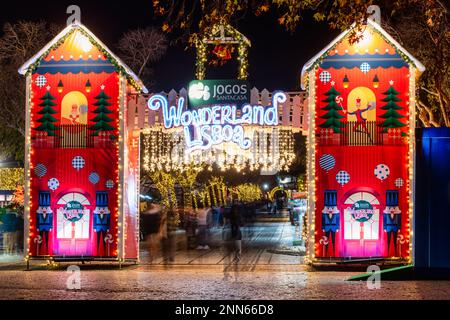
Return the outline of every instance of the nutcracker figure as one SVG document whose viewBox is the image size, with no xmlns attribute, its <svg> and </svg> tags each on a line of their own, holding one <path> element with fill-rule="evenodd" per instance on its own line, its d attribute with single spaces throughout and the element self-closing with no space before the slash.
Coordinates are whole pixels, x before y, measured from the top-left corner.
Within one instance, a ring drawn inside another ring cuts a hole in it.
<svg viewBox="0 0 450 320">
<path fill-rule="evenodd" d="M 100 240 L 103 244 L 103 248 L 104 252 L 106 251 L 106 235 L 110 228 L 110 212 L 108 208 L 108 193 L 105 191 L 96 191 L 96 207 L 94 211 L 93 228 L 97 235 L 97 253 L 99 253 L 100 247 Z"/>
<path fill-rule="evenodd" d="M 391 237 L 393 238 L 394 252 L 395 256 L 402 253 L 397 253 L 397 234 L 401 227 L 401 211 L 398 205 L 399 201 L 399 195 L 398 190 L 386 190 L 386 207 L 383 213 L 383 228 L 387 235 L 387 249 L 388 255 L 390 251 Z"/>
<path fill-rule="evenodd" d="M 337 190 L 325 190 L 324 197 L 324 207 L 322 211 L 322 229 L 325 235 L 328 239 L 328 243 L 325 247 L 324 256 L 328 249 L 329 242 L 331 238 L 333 257 L 335 253 L 335 238 L 336 232 L 338 232 L 340 228 L 340 215 L 339 211 L 337 207 Z"/>
<path fill-rule="evenodd" d="M 36 212 L 37 215 L 36 220 L 36 225 L 37 231 L 41 238 L 41 240 L 45 242 L 45 254 L 49 254 L 48 253 L 49 232 L 53 230 L 53 212 L 50 206 L 50 191 L 39 191 L 39 206 Z"/>
</svg>

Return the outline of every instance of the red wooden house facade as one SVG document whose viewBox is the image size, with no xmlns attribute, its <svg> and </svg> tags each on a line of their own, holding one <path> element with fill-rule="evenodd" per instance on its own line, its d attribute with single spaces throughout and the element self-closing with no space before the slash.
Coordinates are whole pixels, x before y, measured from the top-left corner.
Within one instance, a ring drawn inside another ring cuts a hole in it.
<svg viewBox="0 0 450 320">
<path fill-rule="evenodd" d="M 308 255 L 310 259 L 336 257 L 398 257 L 409 259 L 412 255 L 413 159 L 415 118 L 414 102 L 415 92 L 415 79 L 425 67 L 408 53 L 375 22 L 368 20 L 361 40 L 353 45 L 349 41 L 349 31 L 344 32 L 304 66 L 302 73 L 302 85 L 307 88 L 309 117 L 308 148 L 309 223 Z"/>
<path fill-rule="evenodd" d="M 25 252 L 27 258 L 54 257 L 107 258 L 121 261 L 138 258 L 138 212 L 139 146 L 138 139 L 126 125 L 128 93 L 147 90 L 128 67 L 124 64 L 83 25 L 77 22 L 68 26 L 19 70 L 27 79 L 26 163 L 25 210 Z"/>
</svg>

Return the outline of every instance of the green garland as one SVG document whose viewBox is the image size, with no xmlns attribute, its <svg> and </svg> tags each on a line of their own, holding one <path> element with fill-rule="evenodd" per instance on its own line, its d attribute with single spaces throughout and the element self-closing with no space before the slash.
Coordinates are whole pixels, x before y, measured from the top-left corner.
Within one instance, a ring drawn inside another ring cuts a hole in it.
<svg viewBox="0 0 450 320">
<path fill-rule="evenodd" d="M 26 75 L 28 76 L 35 72 L 42 60 L 50 54 L 50 52 L 54 50 L 63 44 L 67 38 L 73 34 L 77 29 L 85 36 L 89 39 L 89 40 L 114 66 L 121 76 L 125 75 L 128 81 L 136 90 L 141 91 L 143 87 L 131 76 L 128 73 L 122 65 L 88 33 L 81 27 L 77 27 L 72 29 L 66 34 L 62 37 L 54 44 L 39 57 L 27 70 Z"/>
<path fill-rule="evenodd" d="M 244 37 L 241 33 L 229 25 L 223 23 L 219 23 L 214 25 L 206 30 L 202 38 L 202 39 L 195 38 L 194 42 L 195 44 L 197 54 L 196 63 L 196 76 L 198 80 L 203 80 L 206 75 L 207 49 L 207 41 L 211 39 L 218 31 L 219 33 L 222 26 L 227 34 L 228 33 L 234 40 L 238 42 L 238 63 L 239 61 L 238 79 L 242 80 L 246 80 L 248 76 L 248 47 L 251 45 L 248 39 Z"/>
<path fill-rule="evenodd" d="M 414 63 L 409 57 L 399 50 L 398 49 L 396 45 L 395 45 L 384 36 L 380 31 L 373 27 L 370 27 L 372 31 L 373 31 L 382 37 L 382 39 L 386 41 L 389 45 L 393 47 L 396 53 L 400 55 L 408 64 L 414 64 Z M 337 42 L 325 52 L 306 70 L 308 72 L 312 70 L 316 65 L 320 65 L 325 57 L 328 56 L 331 51 L 335 50 L 335 49 L 343 40 L 347 38 L 347 34 L 344 38 Z"/>
<path fill-rule="evenodd" d="M 35 71 L 40 64 L 42 60 L 50 54 L 50 52 L 54 50 L 63 44 L 68 37 L 71 36 L 75 29 L 72 29 L 72 30 L 62 37 L 54 44 L 39 57 L 34 63 L 30 65 L 26 73 L 26 76 L 28 76 L 35 72 Z"/>
</svg>

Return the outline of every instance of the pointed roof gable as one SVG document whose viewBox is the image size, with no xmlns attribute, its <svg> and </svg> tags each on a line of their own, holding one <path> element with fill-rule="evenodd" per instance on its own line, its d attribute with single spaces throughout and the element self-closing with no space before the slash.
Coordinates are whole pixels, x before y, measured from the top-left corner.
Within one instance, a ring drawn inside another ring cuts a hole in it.
<svg viewBox="0 0 450 320">
<path fill-rule="evenodd" d="M 211 27 L 206 29 L 204 33 L 202 41 L 209 43 L 214 43 L 218 42 L 225 43 L 238 43 L 240 40 L 250 47 L 251 43 L 249 39 L 244 35 L 232 26 L 228 24 L 221 22 L 223 23 L 216 24 Z"/>
<path fill-rule="evenodd" d="M 62 45 L 67 38 L 77 31 L 78 31 L 89 39 L 89 42 L 105 55 L 110 62 L 115 66 L 118 71 L 122 71 L 133 86 L 137 89 L 147 94 L 148 92 L 143 83 L 131 69 L 106 46 L 88 29 L 84 25 L 77 21 L 76 20 L 73 24 L 69 25 L 64 29 L 35 55 L 22 65 L 18 71 L 20 74 L 24 75 L 29 72 L 33 72 L 40 63 L 51 51 L 56 49 Z"/>
<path fill-rule="evenodd" d="M 415 58 L 405 49 L 391 36 L 377 23 L 368 18 L 367 22 L 367 26 L 380 34 L 383 39 L 391 45 L 410 60 L 406 62 L 412 63 L 420 72 L 425 71 L 425 66 L 419 61 Z M 343 32 L 330 43 L 322 50 L 316 55 L 312 58 L 303 66 L 301 74 L 301 85 L 302 89 L 305 89 L 305 81 L 306 73 L 318 63 L 320 63 L 321 58 L 329 52 L 333 48 L 343 40 L 350 32 L 355 25 L 354 23 L 351 28 Z"/>
</svg>

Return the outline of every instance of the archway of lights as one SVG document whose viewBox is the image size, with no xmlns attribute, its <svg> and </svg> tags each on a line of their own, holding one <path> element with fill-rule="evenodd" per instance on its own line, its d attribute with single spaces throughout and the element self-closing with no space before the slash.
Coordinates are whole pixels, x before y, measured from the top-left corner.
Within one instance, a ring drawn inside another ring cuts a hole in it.
<svg viewBox="0 0 450 320">
<path fill-rule="evenodd" d="M 244 135 L 251 138 L 252 146 L 248 149 L 242 149 L 233 142 L 224 142 L 205 150 L 199 150 L 189 151 L 186 145 L 183 130 L 166 130 L 162 128 L 156 128 L 148 129 L 143 132 L 143 166 L 146 171 L 163 170 L 168 171 L 183 170 L 193 164 L 197 166 L 205 166 L 210 169 L 215 164 L 222 170 L 234 169 L 238 171 L 247 169 L 252 170 L 273 171 L 288 170 L 295 157 L 294 148 L 294 134 L 292 130 L 280 128 L 258 128 L 254 126 L 244 128 Z"/>
<path fill-rule="evenodd" d="M 142 166 L 144 170 L 150 172 L 158 170 L 169 171 L 182 171 L 193 166 L 211 169 L 214 164 L 223 171 L 231 169 L 239 171 L 246 170 L 273 173 L 284 170 L 288 170 L 295 158 L 294 144 L 295 144 L 294 134 L 302 129 L 300 122 L 296 123 L 292 121 L 294 113 L 299 115 L 302 111 L 301 98 L 293 94 L 278 92 L 271 94 L 266 91 L 265 98 L 261 99 L 257 94 L 252 96 L 259 98 L 239 107 L 231 104 L 215 105 L 193 109 L 188 107 L 185 103 L 187 99 L 182 94 L 172 95 L 158 94 L 147 97 L 145 107 L 147 112 L 144 116 L 149 123 L 141 130 Z"/>
</svg>

